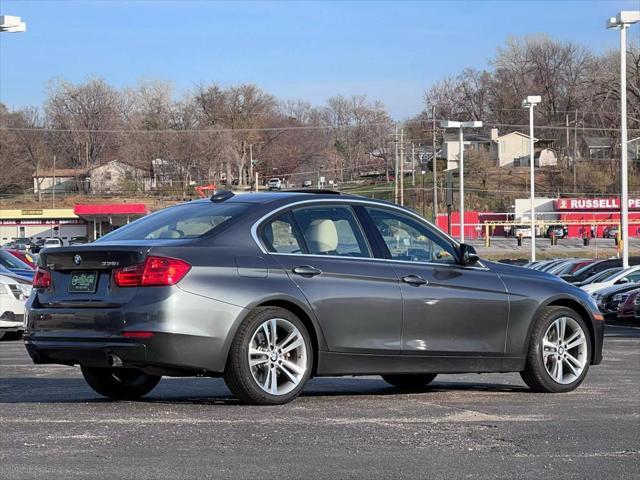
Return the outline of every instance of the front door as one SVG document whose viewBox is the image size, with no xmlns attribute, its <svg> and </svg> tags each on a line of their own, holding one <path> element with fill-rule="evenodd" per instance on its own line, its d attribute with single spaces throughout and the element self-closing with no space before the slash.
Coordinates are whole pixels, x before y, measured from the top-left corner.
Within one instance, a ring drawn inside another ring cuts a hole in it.
<svg viewBox="0 0 640 480">
<path fill-rule="evenodd" d="M 410 215 L 390 209 L 368 207 L 366 210 L 388 250 L 389 260 L 400 280 L 404 306 L 404 317 L 402 341 L 403 353 L 433 355 L 446 354 L 483 355 L 500 354 L 504 353 L 509 310 L 505 286 L 496 274 L 478 264 L 472 267 L 462 267 L 458 262 L 456 249 L 451 241 L 431 227 Z"/>
<path fill-rule="evenodd" d="M 402 303 L 399 282 L 394 270 L 384 263 L 372 258 L 372 251 L 351 207 L 342 203 L 300 207 L 280 215 L 266 222 L 259 233 L 266 247 L 287 272 L 292 280 L 304 294 L 317 317 L 330 351 L 350 353 L 399 353 L 401 349 L 402 315 Z"/>
</svg>

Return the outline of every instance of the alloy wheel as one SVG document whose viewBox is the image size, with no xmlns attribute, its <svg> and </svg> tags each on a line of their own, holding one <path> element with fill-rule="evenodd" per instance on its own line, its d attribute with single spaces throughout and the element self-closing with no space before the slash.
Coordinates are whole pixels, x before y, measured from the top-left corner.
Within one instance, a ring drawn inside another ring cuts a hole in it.
<svg viewBox="0 0 640 480">
<path fill-rule="evenodd" d="M 587 338 L 580 324 L 572 318 L 563 316 L 553 321 L 547 329 L 542 342 L 543 363 L 548 374 L 557 383 L 566 385 L 576 381 L 581 375 L 587 363 Z"/>
<path fill-rule="evenodd" d="M 253 379 L 262 390 L 272 395 L 285 395 L 297 387 L 304 377 L 307 369 L 307 348 L 304 338 L 299 330 L 290 321 L 280 318 L 272 318 L 262 323 L 253 334 L 250 342 L 248 355 L 249 365 Z"/>
</svg>

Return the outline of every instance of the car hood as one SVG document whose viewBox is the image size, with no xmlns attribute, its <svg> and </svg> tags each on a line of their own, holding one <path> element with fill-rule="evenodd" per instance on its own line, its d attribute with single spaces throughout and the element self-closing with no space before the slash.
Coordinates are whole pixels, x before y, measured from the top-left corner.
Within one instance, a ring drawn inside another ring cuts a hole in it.
<svg viewBox="0 0 640 480">
<path fill-rule="evenodd" d="M 638 288 L 638 284 L 622 284 L 620 285 L 615 285 L 598 290 L 597 292 L 599 295 L 606 296 L 625 291 L 635 289 L 633 288 Z"/>
</svg>

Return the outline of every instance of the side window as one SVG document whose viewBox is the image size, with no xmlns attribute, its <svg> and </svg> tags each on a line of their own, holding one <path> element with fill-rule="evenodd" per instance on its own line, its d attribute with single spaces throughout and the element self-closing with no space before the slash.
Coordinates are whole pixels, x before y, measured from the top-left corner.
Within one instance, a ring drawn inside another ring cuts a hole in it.
<svg viewBox="0 0 640 480">
<path fill-rule="evenodd" d="M 309 254 L 357 257 L 370 257 L 369 249 L 363 234 L 351 208 L 346 206 L 321 205 L 323 206 L 305 207 L 294 210 L 293 214 L 303 236 Z"/>
<path fill-rule="evenodd" d="M 265 245 L 269 251 L 281 253 L 302 253 L 300 245 L 295 232 L 292 218 L 290 213 L 286 213 L 264 224 L 261 231 L 261 237 Z"/>
<path fill-rule="evenodd" d="M 384 209 L 372 208 L 366 209 L 387 246 L 393 260 L 450 264 L 456 264 L 457 262 L 453 246 L 445 239 L 440 237 L 434 232 L 410 217 Z"/>
</svg>

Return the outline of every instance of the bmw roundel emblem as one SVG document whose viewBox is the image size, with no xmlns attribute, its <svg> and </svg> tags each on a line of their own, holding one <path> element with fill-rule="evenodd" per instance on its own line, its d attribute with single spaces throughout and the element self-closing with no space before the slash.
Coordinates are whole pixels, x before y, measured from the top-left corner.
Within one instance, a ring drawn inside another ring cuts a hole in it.
<svg viewBox="0 0 640 480">
<path fill-rule="evenodd" d="M 82 260 L 81 256 L 78 254 L 76 254 L 73 258 L 74 263 L 79 266 L 81 264 Z"/>
</svg>

